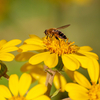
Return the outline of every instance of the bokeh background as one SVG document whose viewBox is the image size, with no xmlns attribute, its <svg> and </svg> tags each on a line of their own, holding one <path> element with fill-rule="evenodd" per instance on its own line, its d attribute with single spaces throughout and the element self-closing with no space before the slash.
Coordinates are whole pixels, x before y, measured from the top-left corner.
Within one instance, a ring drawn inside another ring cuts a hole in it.
<svg viewBox="0 0 100 100">
<path fill-rule="evenodd" d="M 62 30 L 62 31 L 69 39 L 69 41 L 74 41 L 76 45 L 81 46 L 90 46 L 93 48 L 93 52 L 97 53 L 99 56 L 100 57 L 100 11 L 100 0 L 0 0 L 0 40 L 3 39 L 9 40 L 14 39 L 20 39 L 23 41 L 28 38 L 29 38 L 29 34 L 34 34 L 40 37 L 43 37 L 44 35 L 44 30 L 50 28 L 56 28 L 67 24 L 71 24 L 71 26 L 67 28 Z M 20 67 L 26 62 L 16 62 L 15 60 L 11 62 L 5 62 L 8 67 L 8 75 L 14 74 L 18 74 L 19 76 L 22 74 L 20 70 Z M 0 84 L 3 84 L 8 86 L 8 83 L 6 79 L 5 78 L 1 78 L 0 80 Z M 63 97 L 61 98 L 65 97 L 66 93 L 64 95 L 56 96 L 56 99 L 52 99 L 55 100 L 60 100 L 61 96 Z"/>
</svg>

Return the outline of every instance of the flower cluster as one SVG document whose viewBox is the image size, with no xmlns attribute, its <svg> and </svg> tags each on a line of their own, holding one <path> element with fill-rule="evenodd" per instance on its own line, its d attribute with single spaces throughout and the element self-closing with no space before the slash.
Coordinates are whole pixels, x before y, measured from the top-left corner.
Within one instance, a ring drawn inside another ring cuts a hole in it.
<svg viewBox="0 0 100 100">
<path fill-rule="evenodd" d="M 30 38 L 24 41 L 24 44 L 21 46 L 20 47 L 21 51 L 24 52 L 35 50 L 40 51 L 40 53 L 36 54 L 29 59 L 29 63 L 34 65 L 39 63 L 44 62 L 44 64 L 50 68 L 52 68 L 56 67 L 59 61 L 59 57 L 61 57 L 63 63 L 66 68 L 73 71 L 77 69 L 79 69 L 80 66 L 84 67 L 82 68 L 87 68 L 88 65 L 92 58 L 98 60 L 98 56 L 94 53 L 89 51 L 93 50 L 92 49 L 92 48 L 88 46 L 85 46 L 79 47 L 75 45 L 72 44 L 75 42 L 68 42 L 68 38 L 65 42 L 65 40 L 58 40 L 55 38 L 46 38 L 46 37 L 42 39 L 41 39 L 38 37 L 34 35 L 30 35 Z"/>
<path fill-rule="evenodd" d="M 18 77 L 16 74 L 11 75 L 9 79 L 9 89 L 5 86 L 4 85 L 0 85 L 0 100 L 7 100 L 5 99 L 10 100 L 42 100 L 42 99 L 46 100 L 50 100 L 49 97 L 48 97 L 45 95 L 43 94 L 47 91 L 47 87 L 45 85 L 39 84 L 35 86 L 31 89 L 30 89 L 28 93 L 28 90 L 32 80 L 31 76 L 28 74 L 24 73 L 20 78 L 19 80 Z"/>
<path fill-rule="evenodd" d="M 22 40 L 16 39 L 7 42 L 6 40 L 1 40 L 0 43 L 0 77 L 4 76 L 9 82 L 9 88 L 5 86 L 0 84 L 0 100 L 46 100 L 50 100 L 56 95 L 61 92 L 68 92 L 69 97 L 73 100 L 99 100 L 100 98 L 100 72 L 98 60 L 99 58 L 97 54 L 92 52 L 92 48 L 88 46 L 84 46 L 80 47 L 74 44 L 74 42 L 70 42 L 66 39 L 57 38 L 54 36 L 46 36 L 42 38 L 42 39 L 35 35 L 30 35 L 30 38 L 25 40 L 23 44 L 21 46 L 17 47 L 16 45 L 20 44 Z M 24 65 L 20 69 L 23 73 L 19 79 L 17 75 L 15 74 L 10 75 L 10 78 L 7 74 L 7 70 L 8 72 L 7 66 L 2 62 L 5 61 L 12 61 L 14 58 L 14 56 L 16 61 L 26 61 Z M 78 70 L 80 67 L 86 69 L 90 78 L 90 81 L 83 75 Z M 51 89 L 53 83 L 56 88 L 56 91 L 51 94 Z M 37 85 L 35 85 L 30 90 L 29 86 L 35 82 L 36 81 L 38 81 Z M 72 79 L 73 83 L 69 83 L 67 79 L 66 74 Z M 16 50 L 20 53 L 16 55 L 17 56 L 15 56 L 9 52 L 16 51 Z M 67 99 L 67 98 L 68 97 L 64 98 Z"/>
<path fill-rule="evenodd" d="M 18 50 L 18 47 L 15 46 L 21 43 L 21 40 L 17 39 L 14 39 L 7 42 L 6 40 L 1 40 L 0 43 L 0 60 L 5 61 L 12 61 L 14 59 L 14 55 L 8 52 L 10 52 Z"/>
</svg>

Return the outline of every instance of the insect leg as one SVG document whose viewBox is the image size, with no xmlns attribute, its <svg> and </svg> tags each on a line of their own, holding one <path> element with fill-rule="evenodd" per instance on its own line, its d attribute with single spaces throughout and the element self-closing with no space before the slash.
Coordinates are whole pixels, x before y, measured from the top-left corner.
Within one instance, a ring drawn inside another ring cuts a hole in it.
<svg viewBox="0 0 100 100">
<path fill-rule="evenodd" d="M 58 40 L 60 39 L 56 36 L 54 37 Z"/>
</svg>

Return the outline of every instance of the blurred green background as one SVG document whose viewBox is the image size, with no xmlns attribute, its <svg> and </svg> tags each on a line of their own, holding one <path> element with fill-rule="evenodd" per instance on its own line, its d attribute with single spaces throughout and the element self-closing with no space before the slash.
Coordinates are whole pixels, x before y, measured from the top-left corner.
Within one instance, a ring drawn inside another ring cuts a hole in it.
<svg viewBox="0 0 100 100">
<path fill-rule="evenodd" d="M 74 41 L 76 45 L 81 46 L 89 46 L 93 48 L 93 52 L 97 53 L 99 56 L 100 58 L 100 49 L 99 51 L 100 43 L 100 0 L 0 0 L 0 40 L 3 39 L 9 40 L 14 39 L 20 39 L 23 41 L 28 38 L 29 38 L 29 34 L 34 34 L 40 37 L 43 37 L 44 35 L 44 30 L 50 28 L 56 28 L 67 24 L 71 24 L 71 26 L 67 28 L 62 30 L 62 31 L 69 39 L 69 41 Z M 8 67 L 8 75 L 15 74 L 21 75 L 20 68 L 25 62 L 21 62 L 21 63 L 14 61 L 10 62 L 5 62 Z M 0 84 L 8 85 L 8 83 L 6 79 L 5 78 L 1 78 L 0 80 Z M 60 100 L 60 97 L 57 99 Z"/>
</svg>

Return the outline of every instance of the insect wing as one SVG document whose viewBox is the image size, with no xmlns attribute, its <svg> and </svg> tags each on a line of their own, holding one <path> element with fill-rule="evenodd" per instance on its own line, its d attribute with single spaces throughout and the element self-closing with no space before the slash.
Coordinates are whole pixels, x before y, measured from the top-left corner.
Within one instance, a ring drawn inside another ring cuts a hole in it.
<svg viewBox="0 0 100 100">
<path fill-rule="evenodd" d="M 62 29 L 66 28 L 70 26 L 70 24 L 66 25 L 56 28 L 58 29 Z"/>
</svg>

